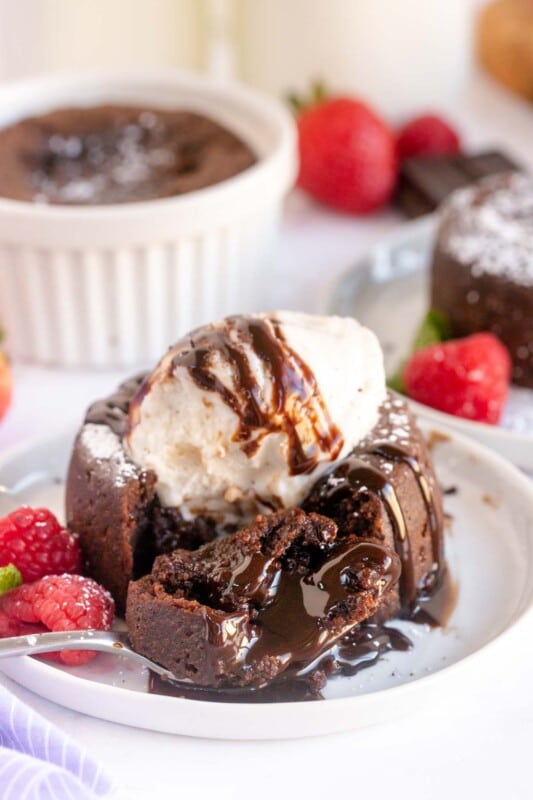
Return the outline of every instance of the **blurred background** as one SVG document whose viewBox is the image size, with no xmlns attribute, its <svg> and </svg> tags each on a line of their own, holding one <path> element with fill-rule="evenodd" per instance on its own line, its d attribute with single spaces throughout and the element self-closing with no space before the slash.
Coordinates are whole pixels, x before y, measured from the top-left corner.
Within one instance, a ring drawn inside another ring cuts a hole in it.
<svg viewBox="0 0 533 800">
<path fill-rule="evenodd" d="M 0 0 L 0 113 L 2 126 L 27 115 L 63 105 L 83 105 L 95 98 L 80 87 L 78 72 L 107 72 L 106 80 L 96 75 L 97 99 L 114 102 L 121 93 L 104 96 L 120 71 L 133 71 L 144 80 L 153 71 L 155 86 L 165 70 L 170 84 L 180 80 L 178 69 L 207 76 L 208 88 L 198 89 L 195 75 L 182 78 L 190 89 L 170 87 L 167 94 L 146 89 L 133 99 L 144 104 L 192 104 L 247 136 L 251 117 L 246 97 L 241 111 L 228 99 L 238 83 L 252 88 L 254 110 L 261 107 L 265 120 L 255 124 L 251 141 L 263 158 L 284 139 L 284 177 L 277 177 L 277 195 L 268 214 L 261 205 L 263 192 L 251 187 L 245 203 L 221 203 L 238 216 L 231 231 L 209 207 L 192 217 L 206 229 L 186 237 L 178 222 L 168 219 L 174 236 L 159 231 L 159 211 L 144 210 L 142 224 L 131 224 L 128 208 L 113 211 L 124 222 L 98 241 L 100 222 L 89 230 L 90 214 L 79 213 L 88 226 L 60 222 L 64 211 L 0 201 L 0 324 L 5 335 L 0 346 L 9 358 L 18 397 L 0 437 L 6 445 L 30 433 L 29 418 L 39 429 L 39 417 L 31 414 L 34 383 L 40 387 L 45 367 L 47 392 L 40 402 L 54 411 L 57 387 L 67 386 L 73 401 L 71 417 L 76 420 L 87 401 L 113 380 L 90 374 L 86 367 L 105 366 L 120 369 L 151 361 L 177 336 L 197 324 L 227 313 L 225 269 L 239 289 L 247 279 L 260 305 L 323 312 L 334 285 L 376 242 L 405 225 L 409 210 L 399 208 L 393 186 L 402 184 L 402 169 L 390 168 L 389 188 L 381 198 L 367 198 L 358 208 L 346 209 L 310 190 L 297 175 L 296 150 L 303 145 L 287 99 L 291 96 L 309 100 L 310 86 L 319 81 L 331 96 L 341 94 L 366 104 L 364 115 L 378 115 L 388 143 L 400 141 L 403 128 L 429 114 L 438 114 L 436 152 L 450 156 L 455 174 L 457 153 L 466 158 L 495 154 L 527 168 L 533 166 L 531 102 L 533 98 L 533 0 L 192 0 Z M 74 88 L 56 96 L 46 83 L 12 88 L 10 83 L 50 74 Z M 146 250 L 144 288 L 136 289 L 140 243 Z M 426 211 L 434 209 L 450 187 L 441 185 Z M 169 323 L 158 338 L 155 333 L 164 305 Z M 334 126 L 326 123 L 324 137 L 335 151 Z M 170 275 L 166 262 L 174 269 L 172 288 L 167 292 L 161 276 Z M 230 303 L 232 312 L 254 306 L 241 298 Z M 81 369 L 76 382 L 56 368 Z M 86 266 L 87 279 L 79 292 L 80 258 Z M 279 131 L 266 144 L 267 120 Z M 144 313 L 150 321 L 147 337 L 138 321 Z M 88 331 L 99 339 L 88 354 Z M 83 303 L 89 285 L 96 298 Z M 354 136 L 364 142 L 364 123 Z M 271 299 L 259 284 L 266 277 Z M 153 278 L 153 294 L 146 291 L 149 278 Z M 424 156 L 424 143 L 412 155 Z M 321 177 L 326 181 L 329 161 Z"/>
<path fill-rule="evenodd" d="M 452 106 L 470 71 L 476 49 L 490 69 L 509 86 L 533 97 L 533 31 L 533 3 L 529 0 L 448 0 L 444 3 L 437 0 L 277 0 L 73 0 L 0 0 L 0 78 L 4 80 L 47 72 L 99 69 L 150 69 L 183 67 L 207 72 L 219 78 L 235 77 L 280 96 L 291 90 L 304 90 L 317 77 L 338 90 L 356 93 L 380 105 L 389 115 L 401 114 L 437 101 L 440 107 Z"/>
</svg>

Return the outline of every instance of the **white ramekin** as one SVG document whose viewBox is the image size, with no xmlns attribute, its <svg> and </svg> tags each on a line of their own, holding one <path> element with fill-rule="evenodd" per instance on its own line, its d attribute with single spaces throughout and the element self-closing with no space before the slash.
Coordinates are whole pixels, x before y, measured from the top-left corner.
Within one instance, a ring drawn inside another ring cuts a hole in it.
<svg viewBox="0 0 533 800">
<path fill-rule="evenodd" d="M 220 184 L 177 197 L 137 203 L 94 206 L 46 206 L 0 198 L 0 319 L 7 334 L 7 350 L 14 359 L 42 364 L 73 367 L 121 367 L 154 361 L 180 335 L 195 326 L 230 313 L 263 309 L 268 300 L 265 285 L 277 236 L 282 200 L 294 180 L 296 164 L 295 128 L 289 113 L 277 102 L 240 86 L 222 85 L 207 78 L 183 72 L 168 73 L 48 77 L 0 87 L 0 125 L 56 108 L 104 103 L 151 105 L 163 108 L 187 108 L 211 116 L 246 140 L 259 156 L 257 165 Z"/>
</svg>

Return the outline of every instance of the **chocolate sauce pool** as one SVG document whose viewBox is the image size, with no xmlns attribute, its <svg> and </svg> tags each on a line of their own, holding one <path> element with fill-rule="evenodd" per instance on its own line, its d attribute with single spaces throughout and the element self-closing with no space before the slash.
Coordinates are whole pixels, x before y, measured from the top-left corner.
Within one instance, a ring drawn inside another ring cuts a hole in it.
<svg viewBox="0 0 533 800">
<path fill-rule="evenodd" d="M 369 621 L 356 626 L 341 638 L 314 663 L 297 673 L 284 673 L 270 684 L 260 689 L 218 689 L 193 687 L 168 681 L 153 673 L 149 675 L 148 691 L 155 694 L 214 702 L 264 703 L 314 701 L 325 699 L 321 692 L 327 681 L 339 676 L 353 676 L 363 670 L 373 666 L 384 656 L 392 652 L 405 652 L 412 649 L 413 643 L 406 634 L 394 627 L 394 622 L 383 624 Z M 456 603 L 457 589 L 451 580 L 448 572 L 444 571 L 441 585 L 435 592 L 430 601 L 424 602 L 414 611 L 411 621 L 431 627 L 445 627 Z"/>
<path fill-rule="evenodd" d="M 149 675 L 148 691 L 155 694 L 214 702 L 264 703 L 314 701 L 325 699 L 321 692 L 327 681 L 338 676 L 354 676 L 362 670 L 373 666 L 388 653 L 409 651 L 413 646 L 411 639 L 395 627 L 393 622 L 382 624 L 369 621 L 356 626 L 343 636 L 314 663 L 297 673 L 284 673 L 270 684 L 260 689 L 217 689 L 193 687 L 168 681 L 153 673 Z M 430 600 L 424 601 L 414 611 L 410 621 L 432 627 L 445 627 L 456 603 L 457 597 L 457 588 L 450 578 L 448 571 L 444 570 L 440 585 Z"/>
</svg>

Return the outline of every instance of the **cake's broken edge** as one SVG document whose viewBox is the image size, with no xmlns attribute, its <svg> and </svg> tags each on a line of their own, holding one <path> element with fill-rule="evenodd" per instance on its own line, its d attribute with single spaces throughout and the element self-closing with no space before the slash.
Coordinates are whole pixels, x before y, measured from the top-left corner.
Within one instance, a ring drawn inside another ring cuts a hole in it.
<svg viewBox="0 0 533 800">
<path fill-rule="evenodd" d="M 249 526 L 192 552 L 180 551 L 156 559 L 152 574 L 130 584 L 126 619 L 133 648 L 170 670 L 178 680 L 206 687 L 262 686 L 297 666 L 305 666 L 314 661 L 342 635 L 377 612 L 387 590 L 397 582 L 401 565 L 395 553 L 383 545 L 354 536 L 338 538 L 336 525 L 329 519 L 295 509 L 259 517 Z"/>
</svg>

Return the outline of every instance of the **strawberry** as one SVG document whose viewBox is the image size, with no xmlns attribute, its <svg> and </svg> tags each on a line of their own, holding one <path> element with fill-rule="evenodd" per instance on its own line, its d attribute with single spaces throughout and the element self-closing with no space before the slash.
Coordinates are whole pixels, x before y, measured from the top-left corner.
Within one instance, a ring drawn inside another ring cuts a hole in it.
<svg viewBox="0 0 533 800">
<path fill-rule="evenodd" d="M 400 159 L 425 155 L 453 154 L 460 152 L 460 140 L 456 131 L 442 117 L 432 114 L 427 114 L 417 117 L 409 122 L 399 131 L 397 143 L 398 154 Z"/>
<path fill-rule="evenodd" d="M 4 354 L 0 352 L 0 420 L 4 417 L 11 402 L 12 394 L 12 379 L 9 364 Z"/>
<path fill-rule="evenodd" d="M 300 168 L 297 184 L 320 202 L 347 213 L 362 214 L 380 208 L 390 199 L 396 182 L 397 168 L 394 137 L 388 126 L 367 106 L 347 96 L 318 102 L 302 110 L 297 121 L 299 140 Z"/>
<path fill-rule="evenodd" d="M 449 414 L 495 425 L 500 419 L 507 396 L 510 382 L 511 364 L 509 353 L 497 337 L 490 333 L 480 333 L 464 338 L 431 345 L 416 352 L 409 360 L 404 370 L 403 377 L 408 396 L 419 402 Z"/>
</svg>

